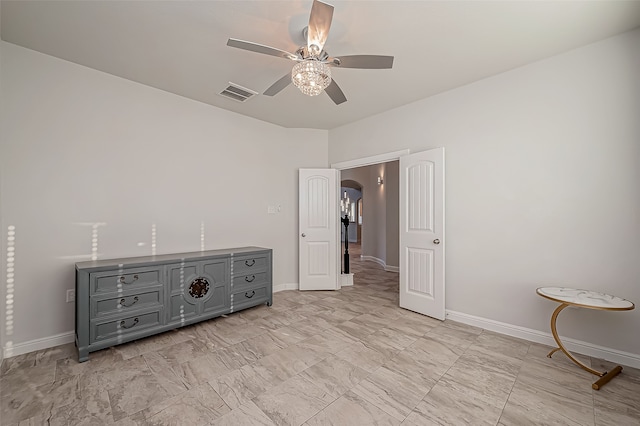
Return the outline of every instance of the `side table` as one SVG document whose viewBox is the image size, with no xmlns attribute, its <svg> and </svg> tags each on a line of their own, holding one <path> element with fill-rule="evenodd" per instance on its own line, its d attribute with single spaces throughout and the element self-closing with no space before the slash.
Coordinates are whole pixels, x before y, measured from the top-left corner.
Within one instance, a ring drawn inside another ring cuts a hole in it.
<svg viewBox="0 0 640 426">
<path fill-rule="evenodd" d="M 578 360 L 565 348 L 560 339 L 556 329 L 556 323 L 558 315 L 562 310 L 568 306 L 574 306 L 591 309 L 615 311 L 622 311 L 634 309 L 634 304 L 627 300 L 614 296 L 593 291 L 561 287 L 541 287 L 536 290 L 537 294 L 550 300 L 560 303 L 553 313 L 551 319 L 551 330 L 558 347 L 553 350 L 547 355 L 550 359 L 556 351 L 561 350 L 571 360 L 583 369 L 601 378 L 591 385 L 593 389 L 598 390 L 622 371 L 622 367 L 618 365 L 608 372 L 603 372 L 590 368 Z"/>
</svg>

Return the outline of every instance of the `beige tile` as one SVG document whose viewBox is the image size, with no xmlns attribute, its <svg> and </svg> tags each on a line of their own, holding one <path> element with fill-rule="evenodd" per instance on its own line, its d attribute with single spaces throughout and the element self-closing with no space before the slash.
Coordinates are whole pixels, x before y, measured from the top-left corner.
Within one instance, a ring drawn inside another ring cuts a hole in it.
<svg viewBox="0 0 640 426">
<path fill-rule="evenodd" d="M 8 369 L 6 374 L 0 377 L 0 395 L 3 397 L 12 392 L 29 387 L 34 388 L 39 386 L 53 383 L 55 379 L 55 369 L 51 364 L 34 365 L 23 365 L 18 368 Z"/>
<path fill-rule="evenodd" d="M 269 315 L 259 319 L 253 320 L 246 327 L 251 327 L 267 331 L 277 329 L 281 327 L 289 325 L 293 321 L 285 315 Z"/>
<path fill-rule="evenodd" d="M 449 366 L 429 359 L 417 359 L 407 351 L 403 351 L 393 358 L 385 362 L 384 367 L 411 380 L 421 383 L 430 388 L 434 385 L 449 368 Z"/>
<path fill-rule="evenodd" d="M 193 388 L 186 392 L 143 410 L 129 417 L 137 423 L 143 425 L 187 425 L 194 426 L 207 425 L 216 419 L 230 412 L 230 408 L 226 405 L 222 399 L 212 388 L 209 384 L 204 384 Z"/>
<path fill-rule="evenodd" d="M 126 360 L 120 360 L 112 364 L 112 368 L 108 369 L 100 369 L 95 371 L 91 371 L 71 377 L 77 377 L 78 383 L 78 387 L 80 391 L 98 388 L 107 390 L 119 386 L 124 383 L 129 381 L 136 376 L 142 374 L 151 372 L 142 355 Z"/>
<path fill-rule="evenodd" d="M 326 329 L 332 326 L 332 324 L 320 317 L 311 316 L 304 320 L 296 322 L 291 325 L 302 333 L 314 335 L 320 332 L 321 330 Z"/>
<path fill-rule="evenodd" d="M 328 309 L 318 313 L 317 316 L 323 319 L 333 325 L 336 325 L 346 321 L 348 321 L 358 315 L 358 314 L 348 310 L 337 308 L 332 309 Z"/>
<path fill-rule="evenodd" d="M 236 370 L 235 370 L 210 382 L 212 387 L 222 398 L 229 407 L 234 409 L 248 402 L 268 389 L 282 382 L 283 381 L 264 367 L 257 365 L 248 365 Z"/>
<path fill-rule="evenodd" d="M 68 343 L 68 344 L 56 346 L 51 348 L 40 350 L 35 353 L 36 361 L 36 365 L 48 364 L 52 362 L 56 363 L 55 362 L 60 359 L 69 358 L 77 358 L 78 353 L 74 343 Z"/>
<path fill-rule="evenodd" d="M 296 344 L 296 346 L 321 353 L 334 354 L 346 348 L 349 344 L 357 342 L 357 340 L 343 332 L 339 331 L 337 332 L 330 329 L 324 329 L 320 333 L 310 337 Z"/>
<path fill-rule="evenodd" d="M 302 377 L 306 378 L 315 385 L 322 389 L 328 394 L 336 398 L 340 396 L 358 384 L 370 374 L 368 371 L 356 366 L 349 362 L 337 357 L 332 356 L 299 373 Z"/>
<path fill-rule="evenodd" d="M 201 356 L 173 367 L 172 368 L 176 375 L 189 385 L 193 386 L 209 382 L 240 367 L 236 364 L 229 365 L 224 359 L 216 353 Z"/>
<path fill-rule="evenodd" d="M 460 357 L 441 379 L 439 383 L 446 385 L 454 389 L 463 389 L 468 393 L 472 393 L 473 397 L 489 406 L 493 406 L 500 409 L 504 406 L 516 380 L 522 361 L 504 356 L 497 358 L 492 358 L 480 352 L 471 355 L 468 351 Z"/>
<path fill-rule="evenodd" d="M 271 331 L 271 333 L 275 335 L 277 339 L 281 340 L 283 342 L 288 346 L 299 342 L 311 336 L 315 333 L 304 333 L 297 329 L 292 325 L 288 325 Z"/>
<path fill-rule="evenodd" d="M 526 381 L 521 381 L 520 376 L 511 392 L 500 419 L 501 424 L 508 425 L 564 424 L 569 425 L 594 425 L 594 417 L 593 398 L 591 392 L 585 393 L 565 386 L 554 384 L 549 385 L 546 377 L 540 377 L 535 381 L 531 378 Z"/>
<path fill-rule="evenodd" d="M 256 360 L 262 358 L 288 346 L 287 339 L 280 333 L 270 331 L 255 337 L 250 338 L 240 343 L 240 345 L 253 356 Z"/>
<path fill-rule="evenodd" d="M 75 401 L 78 397 L 76 392 L 78 380 L 76 376 L 62 378 L 51 383 L 42 384 L 38 385 L 37 382 L 24 382 L 8 384 L 4 380 L 2 383 L 2 396 L 0 400 L 0 415 L 3 422 L 17 422 L 29 419 L 36 416 L 43 416 L 50 417 L 54 407 L 67 405 Z"/>
<path fill-rule="evenodd" d="M 300 425 L 315 415 L 336 399 L 306 379 L 300 376 L 296 376 L 260 395 L 253 400 L 257 407 L 261 409 L 276 425 Z"/>
<path fill-rule="evenodd" d="M 196 339 L 190 339 L 182 342 L 173 344 L 157 351 L 147 352 L 142 356 L 151 370 L 172 368 L 192 359 L 205 355 L 209 352 L 207 345 Z"/>
<path fill-rule="evenodd" d="M 441 322 L 432 318 L 418 314 L 411 315 L 403 312 L 401 312 L 401 316 L 389 322 L 386 326 L 387 329 L 393 330 L 400 334 L 409 335 L 416 337 L 421 337 L 423 336 L 432 329 L 440 324 Z"/>
<path fill-rule="evenodd" d="M 310 426 L 391 426 L 399 425 L 400 421 L 387 414 L 379 408 L 351 392 L 348 392 L 306 422 L 305 425 Z"/>
<path fill-rule="evenodd" d="M 28 353 L 9 357 L 3 359 L 0 368 L 0 378 L 6 374 L 11 371 L 26 369 L 30 368 L 36 365 L 36 358 L 37 352 Z"/>
<path fill-rule="evenodd" d="M 575 398 L 582 399 L 587 398 L 592 400 L 592 391 L 591 384 L 597 377 L 575 365 L 570 369 L 560 366 L 559 367 L 550 362 L 539 360 L 525 360 L 519 373 L 517 382 L 522 385 L 552 394 L 563 394 L 565 393 L 569 396 L 575 394 Z"/>
<path fill-rule="evenodd" d="M 229 413 L 213 421 L 211 424 L 217 426 L 275 426 L 275 424 L 251 401 L 236 408 Z"/>
<path fill-rule="evenodd" d="M 115 346 L 112 349 L 118 354 L 122 356 L 122 359 L 128 359 L 136 357 L 146 353 L 159 350 L 168 347 L 175 343 L 171 335 L 166 333 L 155 335 L 127 343 Z"/>
<path fill-rule="evenodd" d="M 424 419 L 424 424 L 461 425 L 495 425 L 500 417 L 501 409 L 491 405 L 487 405 L 485 401 L 479 397 L 478 393 L 457 384 L 442 382 L 436 384 L 416 407 L 411 416 L 410 424 L 416 424 L 417 419 Z"/>
<path fill-rule="evenodd" d="M 77 351 L 73 343 L 62 345 L 8 358 L 3 359 L 0 368 L 0 377 L 7 375 L 16 370 L 26 370 L 31 369 L 37 365 L 40 366 L 54 364 L 60 359 L 69 358 L 77 358 Z M 55 364 L 52 368 L 55 370 Z"/>
<path fill-rule="evenodd" d="M 433 382 L 426 383 L 419 380 L 412 380 L 405 376 L 390 370 L 382 366 L 352 390 L 353 393 L 368 401 L 400 421 L 404 420 L 431 388 Z"/>
<path fill-rule="evenodd" d="M 80 363 L 77 361 L 77 357 L 59 359 L 56 363 L 56 367 L 55 371 L 56 379 L 60 379 L 64 377 L 77 375 L 89 372 L 95 372 L 113 368 L 113 364 L 123 360 L 123 356 L 113 348 L 110 348 L 90 353 L 89 356 L 89 361 Z"/>
<path fill-rule="evenodd" d="M 217 333 L 212 321 L 211 320 L 204 323 L 199 323 L 177 331 L 183 336 L 179 336 L 184 340 L 188 338 L 187 340 L 197 340 L 202 343 L 211 351 L 218 350 L 227 347 L 233 343 L 230 341 L 223 338 L 221 333 Z M 176 338 L 174 335 L 174 341 Z"/>
<path fill-rule="evenodd" d="M 640 424 L 640 374 L 636 374 L 638 370 L 628 367 L 624 367 L 622 372 L 599 390 L 593 392 L 596 424 L 613 425 Z M 608 371 L 616 365 L 607 361 L 596 360 L 593 366 L 602 371 Z M 592 381 L 598 380 L 596 376 L 592 376 Z"/>
<path fill-rule="evenodd" d="M 350 320 L 359 324 L 369 327 L 375 331 L 376 331 L 387 326 L 389 319 L 380 317 L 369 313 L 366 313 L 361 315 L 357 316 Z"/>
<path fill-rule="evenodd" d="M 319 351 L 295 344 L 258 360 L 254 365 L 263 367 L 276 377 L 283 381 L 286 380 L 330 356 L 329 352 Z"/>
<path fill-rule="evenodd" d="M 89 425 L 112 424 L 113 420 L 108 392 L 104 390 L 94 388 L 81 393 L 77 395 L 78 399 L 67 405 L 61 405 L 55 404 L 48 419 L 48 423 L 41 423 L 39 424 L 60 425 Z"/>
<path fill-rule="evenodd" d="M 526 357 L 531 343 L 520 339 L 487 331 L 483 331 L 477 338 L 472 347 L 479 351 L 485 352 L 491 354 L 495 353 L 522 360 Z"/>
<path fill-rule="evenodd" d="M 366 338 L 369 340 L 372 338 L 376 339 L 376 341 L 398 350 L 402 350 L 404 349 L 416 341 L 418 337 L 412 334 L 408 334 L 400 333 L 397 330 L 385 327 L 373 333 Z"/>
<path fill-rule="evenodd" d="M 461 331 L 472 334 L 479 335 L 485 331 L 481 328 L 477 327 L 450 320 L 447 319 L 441 323 L 441 325 L 448 328 L 452 330 L 456 330 Z"/>
<path fill-rule="evenodd" d="M 453 352 L 458 355 L 460 355 L 475 342 L 479 334 L 462 329 L 456 326 L 451 327 L 451 324 L 448 325 L 445 322 L 426 333 L 424 337 L 437 341 L 448 347 Z"/>
<path fill-rule="evenodd" d="M 254 340 L 257 336 L 251 338 L 219 350 L 213 353 L 211 357 L 217 358 L 231 369 L 235 369 L 251 363 L 259 359 L 260 354 L 256 352 L 256 349 L 249 344 L 245 344 L 246 340 Z"/>
<path fill-rule="evenodd" d="M 393 357 L 400 352 L 401 348 L 396 344 L 388 336 L 377 333 L 373 333 L 359 340 L 368 347 L 372 348 L 384 355 L 385 359 L 389 359 Z"/>
<path fill-rule="evenodd" d="M 348 334 L 357 339 L 365 338 L 371 334 L 376 331 L 376 330 L 364 324 L 351 321 L 345 321 L 334 326 L 338 329 Z"/>
<path fill-rule="evenodd" d="M 344 349 L 336 353 L 335 356 L 351 363 L 369 372 L 372 372 L 376 370 L 392 357 L 391 355 L 383 353 L 372 346 L 366 343 L 360 341 L 349 345 Z"/>
<path fill-rule="evenodd" d="M 392 358 L 385 362 L 385 367 L 405 375 L 410 378 L 417 377 L 425 381 L 437 381 L 458 359 L 459 355 L 447 345 L 427 337 L 418 339 L 404 350 L 399 352 Z"/>
<path fill-rule="evenodd" d="M 270 315 L 274 311 L 269 307 L 265 305 L 267 304 L 262 304 L 257 306 L 246 309 L 238 312 L 236 315 L 250 322 L 264 317 Z"/>
<path fill-rule="evenodd" d="M 181 393 L 186 392 L 187 386 L 181 383 L 179 379 L 175 376 L 171 377 L 173 373 L 170 371 L 163 374 L 148 372 L 143 373 L 122 384 L 118 387 L 108 390 L 109 397 L 112 409 L 112 414 L 115 421 L 167 400 Z"/>
</svg>

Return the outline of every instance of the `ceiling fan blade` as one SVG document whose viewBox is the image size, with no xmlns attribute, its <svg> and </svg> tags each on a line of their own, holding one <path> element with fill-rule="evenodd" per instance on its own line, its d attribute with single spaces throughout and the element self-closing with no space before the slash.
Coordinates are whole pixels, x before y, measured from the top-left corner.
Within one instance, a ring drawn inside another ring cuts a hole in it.
<svg viewBox="0 0 640 426">
<path fill-rule="evenodd" d="M 327 61 L 329 65 L 341 68 L 377 69 L 389 69 L 393 67 L 394 56 L 368 55 L 350 55 L 348 56 L 344 56 L 333 58 L 328 58 Z"/>
<path fill-rule="evenodd" d="M 267 96 L 274 96 L 288 86 L 291 82 L 291 73 L 287 73 L 268 88 L 263 94 Z"/>
<path fill-rule="evenodd" d="M 332 79 L 331 83 L 329 85 L 325 90 L 327 94 L 333 101 L 337 105 L 347 101 L 346 97 L 336 82 Z"/>
<path fill-rule="evenodd" d="M 227 46 L 233 47 L 246 50 L 264 54 L 272 56 L 281 57 L 287 59 L 293 60 L 297 60 L 300 58 L 295 54 L 288 52 L 275 48 L 251 42 L 230 38 L 227 43 Z"/>
<path fill-rule="evenodd" d="M 322 50 L 327 39 L 333 16 L 334 7 L 330 5 L 317 0 L 314 0 L 311 11 L 310 16 L 307 35 L 307 45 L 309 52 L 314 55 L 319 55 Z"/>
</svg>

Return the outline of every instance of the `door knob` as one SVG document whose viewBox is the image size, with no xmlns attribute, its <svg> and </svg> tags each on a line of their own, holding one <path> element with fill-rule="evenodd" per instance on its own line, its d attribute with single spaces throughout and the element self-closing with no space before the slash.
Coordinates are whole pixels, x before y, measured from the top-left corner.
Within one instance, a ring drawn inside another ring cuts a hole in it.
<svg viewBox="0 0 640 426">
<path fill-rule="evenodd" d="M 302 237 L 306 237 L 306 234 L 304 233 L 301 234 Z"/>
<path fill-rule="evenodd" d="M 440 244 L 440 240 L 439 239 L 435 239 L 434 241 L 433 239 L 433 243 L 437 245 Z"/>
</svg>

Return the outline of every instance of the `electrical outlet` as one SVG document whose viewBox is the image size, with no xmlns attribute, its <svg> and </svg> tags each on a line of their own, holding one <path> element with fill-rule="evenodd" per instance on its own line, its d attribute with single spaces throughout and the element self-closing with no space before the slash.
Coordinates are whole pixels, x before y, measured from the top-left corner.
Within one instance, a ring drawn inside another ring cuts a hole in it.
<svg viewBox="0 0 640 426">
<path fill-rule="evenodd" d="M 67 290 L 66 291 L 66 302 L 74 302 L 75 300 L 75 290 L 73 289 L 69 289 Z"/>
</svg>

